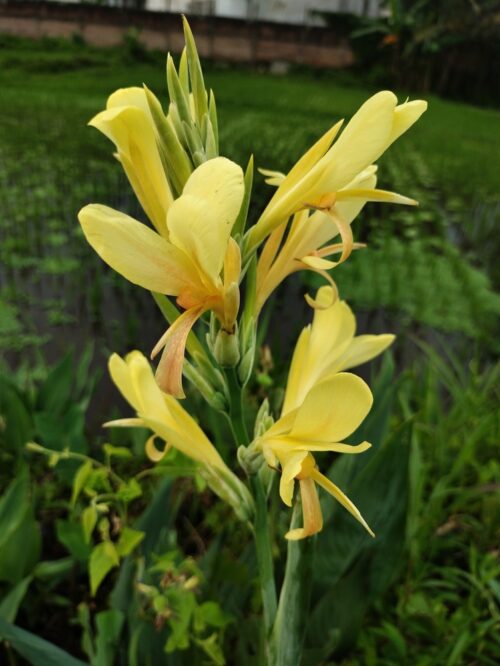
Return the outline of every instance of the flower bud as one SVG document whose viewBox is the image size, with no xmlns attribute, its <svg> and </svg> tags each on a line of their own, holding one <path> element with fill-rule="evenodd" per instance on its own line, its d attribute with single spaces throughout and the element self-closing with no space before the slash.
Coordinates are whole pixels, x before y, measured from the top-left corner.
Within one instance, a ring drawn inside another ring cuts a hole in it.
<svg viewBox="0 0 500 666">
<path fill-rule="evenodd" d="M 225 367 L 235 367 L 240 359 L 240 355 L 238 333 L 229 333 L 223 329 L 220 329 L 215 340 L 214 355 L 220 366 Z"/>
</svg>

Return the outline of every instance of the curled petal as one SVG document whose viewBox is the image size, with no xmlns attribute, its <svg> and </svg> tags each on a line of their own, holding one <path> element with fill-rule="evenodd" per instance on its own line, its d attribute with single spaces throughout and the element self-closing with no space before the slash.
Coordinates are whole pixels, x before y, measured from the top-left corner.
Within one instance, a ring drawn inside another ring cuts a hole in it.
<svg viewBox="0 0 500 666">
<path fill-rule="evenodd" d="M 145 445 L 145 451 L 148 458 L 153 462 L 160 462 L 165 456 L 172 447 L 170 444 L 166 443 L 164 449 L 160 450 L 156 448 L 155 443 L 156 435 L 151 435 L 153 436 L 149 437 Z"/>
<path fill-rule="evenodd" d="M 156 379 L 161 389 L 166 393 L 179 397 L 185 397 L 182 385 L 182 372 L 187 338 L 194 324 L 204 311 L 207 306 L 197 306 L 185 311 L 169 328 L 156 345 L 151 354 L 152 359 L 163 349 L 163 353 L 156 371 Z"/>
</svg>

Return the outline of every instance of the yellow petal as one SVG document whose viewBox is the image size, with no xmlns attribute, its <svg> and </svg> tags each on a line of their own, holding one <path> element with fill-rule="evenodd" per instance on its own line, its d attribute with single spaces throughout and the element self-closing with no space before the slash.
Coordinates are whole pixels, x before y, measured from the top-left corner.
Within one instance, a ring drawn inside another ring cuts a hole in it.
<svg viewBox="0 0 500 666">
<path fill-rule="evenodd" d="M 357 445 L 352 445 L 336 442 L 312 442 L 301 440 L 295 440 L 287 436 L 284 440 L 288 451 L 294 451 L 299 450 L 311 452 L 323 452 L 330 451 L 340 453 L 353 454 L 353 455 L 362 453 L 371 448 L 371 444 L 369 442 L 365 441 Z"/>
<path fill-rule="evenodd" d="M 149 437 L 145 445 L 145 452 L 147 456 L 151 461 L 156 462 L 160 462 L 165 456 L 172 447 L 171 445 L 166 443 L 162 451 L 156 448 L 155 443 L 156 435 L 151 435 L 153 436 Z"/>
<path fill-rule="evenodd" d="M 293 455 L 289 456 L 282 469 L 280 481 L 280 487 L 279 491 L 283 502 L 288 506 L 292 505 L 293 494 L 295 478 L 300 472 L 302 468 L 302 464 L 304 460 L 309 454 L 305 451 L 301 451 Z"/>
<path fill-rule="evenodd" d="M 331 481 L 317 470 L 312 470 L 311 475 L 312 479 L 322 487 L 338 501 L 345 508 L 355 517 L 357 521 L 361 523 L 372 537 L 376 537 L 374 533 L 368 525 L 357 508 L 349 498 Z"/>
<path fill-rule="evenodd" d="M 233 283 L 239 283 L 241 270 L 241 253 L 237 242 L 233 238 L 229 238 L 224 261 L 224 285 L 226 289 Z"/>
<path fill-rule="evenodd" d="M 323 519 L 319 500 L 314 482 L 312 478 L 300 479 L 300 487 L 304 527 L 289 531 L 285 536 L 288 540 L 297 540 L 311 536 L 321 531 L 323 527 Z"/>
<path fill-rule="evenodd" d="M 329 286 L 323 286 L 318 291 L 316 297 L 316 303 L 318 307 L 315 311 L 312 327 L 307 327 L 300 336 L 293 355 L 284 399 L 283 414 L 287 413 L 301 404 L 311 387 L 322 378 L 329 367 L 348 348 L 354 337 L 356 324 L 354 316 L 348 305 L 342 301 L 337 301 L 330 307 L 332 299 L 336 296 L 336 292 Z"/>
<path fill-rule="evenodd" d="M 352 433 L 362 422 L 370 410 L 373 400 L 371 392 L 366 383 L 357 376 L 347 373 L 340 373 L 318 383 L 310 390 L 302 404 L 298 409 L 294 424 L 290 432 L 290 437 L 299 440 L 318 442 L 340 442 Z"/>
<path fill-rule="evenodd" d="M 194 324 L 204 311 L 204 306 L 198 306 L 185 311 L 181 316 L 176 319 L 155 347 L 152 353 L 152 358 L 164 347 L 163 353 L 156 371 L 156 377 L 158 384 L 164 392 L 179 397 L 185 397 L 182 385 L 182 372 L 187 338 Z"/>
<path fill-rule="evenodd" d="M 116 271 L 133 283 L 150 290 L 169 295 L 177 295 L 189 286 L 194 287 L 194 279 L 197 273 L 188 257 L 147 226 L 120 212 L 106 206 L 91 204 L 83 208 L 79 213 L 78 217 L 87 240 L 100 257 Z"/>
<path fill-rule="evenodd" d="M 427 102 L 420 100 L 415 100 L 397 106 L 394 112 L 393 123 L 389 140 L 390 144 L 398 138 L 414 124 L 427 109 Z"/>
<path fill-rule="evenodd" d="M 337 193 L 337 201 L 356 199 L 361 199 L 366 202 L 368 201 L 410 205 L 417 205 L 417 201 L 390 191 L 374 189 L 354 188 L 349 189 L 345 189 Z"/>
<path fill-rule="evenodd" d="M 119 107 L 136 107 L 142 110 L 148 118 L 151 115 L 144 88 L 140 87 L 126 87 L 117 90 L 109 96 L 106 105 L 106 109 L 113 109 Z"/>
<path fill-rule="evenodd" d="M 110 358 L 108 362 L 108 367 L 111 378 L 123 396 L 136 411 L 140 409 L 140 404 L 134 384 L 133 384 L 128 364 L 119 355 L 115 353 Z"/>
<path fill-rule="evenodd" d="M 132 185 L 141 204 L 159 233 L 166 236 L 166 213 L 173 199 L 157 146 L 154 128 L 149 112 L 144 108 L 147 104 L 144 91 L 140 89 L 123 89 L 111 96 L 106 110 L 96 115 L 89 124 L 99 130 L 115 144 L 121 161 L 125 161 L 127 165 L 126 170 Z M 118 105 L 118 101 L 128 101 L 128 105 L 122 106 Z"/>
<path fill-rule="evenodd" d="M 312 268 L 316 270 L 328 270 L 333 268 L 337 266 L 338 262 L 336 262 L 312 255 L 310 255 L 301 258 L 301 262 Z M 329 304 L 332 305 L 332 303 Z"/>
<path fill-rule="evenodd" d="M 384 351 L 393 343 L 395 336 L 391 334 L 382 334 L 380 335 L 364 335 L 355 337 L 343 354 L 338 357 L 335 364 L 335 371 L 337 372 L 359 366 L 368 361 L 376 357 Z M 331 367 L 327 371 L 332 372 Z"/>
<path fill-rule="evenodd" d="M 267 185 L 277 186 L 281 185 L 285 178 L 285 174 L 281 172 L 270 170 L 268 169 L 258 168 L 259 173 L 266 177 L 265 181 Z"/>
<path fill-rule="evenodd" d="M 240 167 L 226 158 L 218 157 L 204 163 L 193 172 L 186 183 L 182 194 L 170 208 L 167 219 L 167 224 L 171 241 L 189 255 L 214 282 L 218 280 L 223 264 L 229 237 L 242 203 L 244 191 L 243 173 Z"/>
<path fill-rule="evenodd" d="M 344 187 L 361 171 L 377 160 L 390 144 L 394 112 L 397 102 L 396 96 L 391 91 L 383 91 L 374 95 L 365 102 L 353 117 L 335 143 L 322 160 L 328 165 L 316 185 L 318 193 L 335 192 Z"/>
</svg>

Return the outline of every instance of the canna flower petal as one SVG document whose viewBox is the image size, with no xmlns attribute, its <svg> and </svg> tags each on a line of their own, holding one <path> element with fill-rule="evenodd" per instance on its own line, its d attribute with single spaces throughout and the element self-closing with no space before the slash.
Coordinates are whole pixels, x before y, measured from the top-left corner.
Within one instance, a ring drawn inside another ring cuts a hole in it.
<svg viewBox="0 0 500 666">
<path fill-rule="evenodd" d="M 321 309 L 323 305 L 330 305 L 333 294 L 331 286 L 323 286 L 318 290 L 316 298 L 319 308 L 315 311 L 312 325 L 305 327 L 299 337 L 291 363 L 282 413 L 286 414 L 295 409 L 301 404 L 312 386 L 333 374 L 356 367 L 376 357 L 391 345 L 396 337 L 390 334 L 355 336 L 356 322 L 352 311 L 344 301 L 336 301 L 333 306 Z"/>
<path fill-rule="evenodd" d="M 190 258 L 147 226 L 120 212 L 106 206 L 95 204 L 86 205 L 79 213 L 78 217 L 86 239 L 101 258 L 116 271 L 133 283 L 150 290 L 170 295 L 177 295 L 189 288 L 195 290 L 200 287 L 196 284 L 197 271 Z"/>
<path fill-rule="evenodd" d="M 126 400 L 131 403 L 144 426 L 148 427 L 155 433 L 146 444 L 147 453 L 154 461 L 161 461 L 171 445 L 200 464 L 198 469 L 214 492 L 230 504 L 241 519 L 247 520 L 253 511 L 253 501 L 247 489 L 227 466 L 215 448 L 192 417 L 172 396 L 162 393 L 156 382 L 151 368 L 145 357 L 138 351 L 130 353 L 124 360 L 114 353 L 109 360 L 109 368 L 112 379 Z M 155 435 L 167 442 L 163 451 L 157 448 L 154 442 Z"/>
<path fill-rule="evenodd" d="M 166 177 L 156 141 L 154 125 L 150 115 L 144 90 L 140 88 L 129 88 L 119 90 L 109 97 L 106 110 L 96 115 L 88 124 L 100 131 L 116 145 L 117 155 L 142 206 L 152 223 L 161 235 L 168 237 L 166 226 L 166 213 L 173 201 L 173 197 Z"/>
<path fill-rule="evenodd" d="M 285 538 L 289 540 L 299 540 L 313 535 L 321 531 L 323 527 L 323 519 L 318 496 L 315 484 L 313 478 L 305 478 L 299 480 L 302 505 L 303 521 L 304 525 L 302 528 L 298 528 L 291 530 L 285 534 Z"/>
<path fill-rule="evenodd" d="M 314 481 L 335 498 L 340 504 L 346 508 L 357 521 L 361 523 L 371 536 L 375 538 L 375 535 L 362 516 L 360 512 L 354 504 L 332 481 L 315 469 L 311 473 L 311 479 Z"/>
<path fill-rule="evenodd" d="M 207 308 L 206 306 L 198 306 L 187 310 L 174 321 L 156 345 L 151 354 L 151 358 L 155 357 L 163 347 L 163 353 L 156 371 L 156 379 L 160 388 L 165 392 L 179 398 L 185 397 L 182 385 L 182 372 L 187 338 L 192 328 L 197 320 Z"/>
<path fill-rule="evenodd" d="M 362 379 L 349 373 L 339 373 L 317 384 L 310 390 L 301 406 L 297 409 L 297 414 L 292 428 L 289 434 L 290 438 L 304 441 L 325 442 L 339 442 L 356 430 L 368 413 L 373 403 L 373 399 L 370 389 Z"/>
<path fill-rule="evenodd" d="M 305 451 L 300 451 L 288 457 L 286 462 L 283 467 L 280 482 L 280 488 L 279 490 L 281 498 L 286 505 L 291 507 L 295 482 L 295 478 L 299 475 L 302 469 L 302 465 L 305 459 L 309 454 Z"/>
<path fill-rule="evenodd" d="M 243 173 L 240 167 L 226 158 L 218 157 L 204 163 L 193 172 L 186 183 L 182 194 L 170 208 L 167 218 L 167 224 L 171 240 L 175 245 L 195 260 L 200 268 L 215 282 L 219 280 L 230 235 L 243 201 L 244 189 Z"/>
</svg>

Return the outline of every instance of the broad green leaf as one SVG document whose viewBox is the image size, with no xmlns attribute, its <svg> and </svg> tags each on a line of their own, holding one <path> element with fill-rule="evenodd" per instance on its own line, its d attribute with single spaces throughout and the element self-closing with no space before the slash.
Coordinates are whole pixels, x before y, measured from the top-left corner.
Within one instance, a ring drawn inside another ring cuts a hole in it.
<svg viewBox="0 0 500 666">
<path fill-rule="evenodd" d="M 0 617 L 9 622 L 14 622 L 20 605 L 24 597 L 33 578 L 32 576 L 28 576 L 20 581 L 10 589 L 0 602 Z"/>
<path fill-rule="evenodd" d="M 123 458 L 123 459 L 132 457 L 132 453 L 129 448 L 120 446 L 116 446 L 109 443 L 104 443 L 103 447 L 105 454 L 108 458 L 115 457 L 119 458 Z"/>
<path fill-rule="evenodd" d="M 89 666 L 86 663 L 74 658 L 68 653 L 62 650 L 53 644 L 27 631 L 5 621 L 4 619 L 0 618 L 0 639 L 8 641 L 13 648 L 25 659 L 34 666 Z"/>
<path fill-rule="evenodd" d="M 115 662 L 119 645 L 119 641 L 124 621 L 124 614 L 116 610 L 107 610 L 97 614 L 95 620 L 97 631 L 95 642 L 96 655 L 91 666 L 109 666 Z"/>
<path fill-rule="evenodd" d="M 27 405 L 21 394 L 14 385 L 0 377 L 0 418 L 2 421 L 2 432 L 0 432 L 0 442 L 5 442 L 6 447 L 13 451 L 20 452 L 23 446 L 34 437 L 34 430 L 33 421 Z"/>
<path fill-rule="evenodd" d="M 22 472 L 18 477 L 14 479 L 8 487 L 6 491 L 0 499 L 0 550 L 5 543 L 10 539 L 12 534 L 20 525 L 26 514 L 29 504 L 29 479 L 26 473 Z"/>
<path fill-rule="evenodd" d="M 115 567 L 119 565 L 119 555 L 113 543 L 109 541 L 104 541 L 96 546 L 91 553 L 89 563 L 89 576 L 92 596 L 94 597 L 100 585 L 109 572 Z"/>
<path fill-rule="evenodd" d="M 116 545 L 116 549 L 121 558 L 130 554 L 141 542 L 144 538 L 144 532 L 139 531 L 128 527 L 124 527 L 121 532 L 120 537 Z"/>
<path fill-rule="evenodd" d="M 82 526 L 79 522 L 74 522 L 58 520 L 56 523 L 57 538 L 66 548 L 75 559 L 81 563 L 86 563 L 90 555 L 91 550 L 90 546 L 86 543 Z"/>
</svg>

